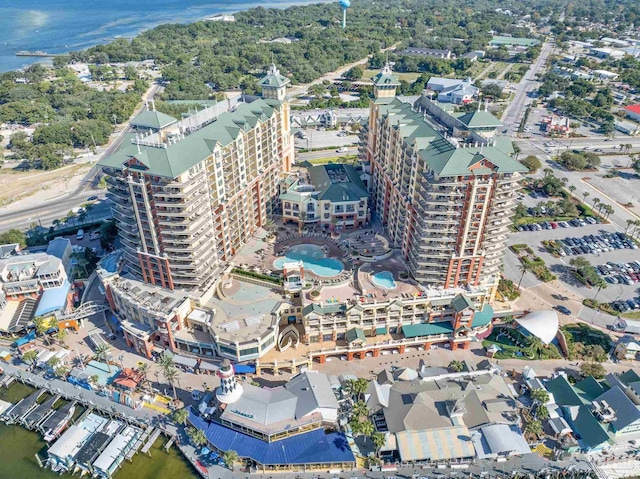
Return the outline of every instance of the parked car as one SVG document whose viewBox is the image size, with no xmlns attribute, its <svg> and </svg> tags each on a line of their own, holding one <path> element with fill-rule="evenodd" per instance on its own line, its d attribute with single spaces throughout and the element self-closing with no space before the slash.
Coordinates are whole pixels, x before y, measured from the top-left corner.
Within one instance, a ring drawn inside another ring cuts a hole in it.
<svg viewBox="0 0 640 479">
<path fill-rule="evenodd" d="M 565 315 L 571 315 L 571 311 L 566 307 L 561 305 L 557 305 L 556 304 L 555 309 Z"/>
</svg>

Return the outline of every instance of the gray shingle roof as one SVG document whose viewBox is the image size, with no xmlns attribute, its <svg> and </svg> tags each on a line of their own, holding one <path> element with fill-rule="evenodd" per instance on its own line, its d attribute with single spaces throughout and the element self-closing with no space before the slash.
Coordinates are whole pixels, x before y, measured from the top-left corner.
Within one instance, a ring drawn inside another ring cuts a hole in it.
<svg viewBox="0 0 640 479">
<path fill-rule="evenodd" d="M 270 389 L 257 387 L 249 384 L 243 385 L 244 390 L 239 400 L 233 404 L 229 404 L 222 415 L 222 419 L 226 419 L 233 420 L 233 416 L 237 415 L 243 418 L 247 418 L 259 424 L 266 425 L 277 423 L 281 421 L 295 419 L 296 415 L 297 396 L 282 387 Z"/>
<path fill-rule="evenodd" d="M 326 374 L 306 371 L 291 379 L 285 386 L 288 391 L 297 397 L 297 402 L 295 414 L 298 419 L 306 415 L 319 408 L 338 409 L 338 402 L 332 389 L 331 384 Z"/>
<path fill-rule="evenodd" d="M 615 431 L 619 431 L 637 421 L 640 421 L 640 411 L 638 408 L 619 387 L 615 387 L 599 396 L 596 400 L 597 402 L 604 401 L 615 411 L 616 419 L 611 423 Z"/>
</svg>

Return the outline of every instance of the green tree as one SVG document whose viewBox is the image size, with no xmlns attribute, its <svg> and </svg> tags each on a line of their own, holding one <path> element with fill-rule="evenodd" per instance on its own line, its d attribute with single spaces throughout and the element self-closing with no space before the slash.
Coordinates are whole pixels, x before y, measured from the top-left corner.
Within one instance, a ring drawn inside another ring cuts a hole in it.
<svg viewBox="0 0 640 479">
<path fill-rule="evenodd" d="M 526 425 L 524 431 L 526 434 L 533 435 L 537 437 L 538 437 L 542 434 L 543 430 L 543 428 L 541 422 L 537 420 L 530 420 Z"/>
<path fill-rule="evenodd" d="M 22 247 L 27 247 L 27 239 L 25 233 L 17 229 L 11 229 L 1 234 L 0 235 L 0 244 L 18 244 Z"/>
<path fill-rule="evenodd" d="M 173 395 L 174 399 L 177 399 L 177 393 L 175 385 L 176 381 L 177 382 L 180 375 L 177 369 L 173 367 L 164 368 L 162 373 L 164 377 L 169 383 L 171 386 L 173 391 Z"/>
<path fill-rule="evenodd" d="M 458 360 L 452 360 L 448 365 L 448 369 L 449 369 L 454 372 L 461 372 L 464 368 L 464 364 L 462 361 Z"/>
<path fill-rule="evenodd" d="M 185 409 L 183 408 L 178 410 L 177 410 L 172 413 L 172 417 L 173 421 L 180 425 L 185 425 L 187 422 L 189 416 L 189 412 Z"/>
<path fill-rule="evenodd" d="M 36 359 L 38 355 L 38 351 L 33 349 L 32 349 L 22 354 L 21 358 L 23 362 L 28 363 L 35 364 Z"/>
<path fill-rule="evenodd" d="M 358 66 L 354 66 L 345 74 L 345 78 L 352 81 L 357 81 L 361 79 L 364 73 L 364 71 L 362 67 Z"/>
<path fill-rule="evenodd" d="M 50 328 L 49 321 L 41 317 L 34 320 L 34 325 L 36 330 L 36 334 L 42 336 L 47 344 L 50 345 L 49 337 L 46 333 Z"/>
<path fill-rule="evenodd" d="M 56 338 L 59 342 L 64 343 L 64 341 L 68 335 L 68 331 L 65 329 L 58 329 L 58 330 L 56 333 Z"/>
<path fill-rule="evenodd" d="M 602 364 L 595 362 L 583 362 L 580 367 L 581 374 L 586 377 L 591 375 L 595 379 L 601 379 L 605 377 L 606 372 Z"/>
<path fill-rule="evenodd" d="M 528 156 L 524 158 L 521 162 L 525 167 L 527 167 L 530 173 L 535 173 L 542 165 L 541 161 L 534 155 L 528 155 Z"/>
<path fill-rule="evenodd" d="M 520 289 L 520 286 L 523 278 L 526 272 L 528 272 L 532 270 L 532 265 L 528 262 L 522 262 L 518 267 L 522 274 L 521 273 L 521 278 L 520 278 L 516 289 Z"/>
<path fill-rule="evenodd" d="M 385 445 L 386 441 L 386 436 L 384 433 L 380 432 L 375 432 L 371 435 L 371 439 L 374 445 L 375 450 L 377 455 L 382 447 Z"/>
<path fill-rule="evenodd" d="M 229 469 L 233 470 L 235 465 L 238 461 L 239 460 L 239 456 L 237 452 L 233 450 L 227 450 L 229 451 L 225 451 L 222 455 L 222 459 Z"/>
<path fill-rule="evenodd" d="M 533 389 L 530 394 L 532 400 L 539 404 L 546 404 L 549 400 L 549 395 L 547 391 L 543 388 L 536 388 L 538 389 Z"/>
<path fill-rule="evenodd" d="M 359 421 L 362 418 L 367 418 L 369 414 L 369 410 L 366 404 L 362 401 L 358 401 L 352 406 L 351 413 L 352 417 Z"/>
<path fill-rule="evenodd" d="M 188 427 L 186 432 L 190 440 L 195 447 L 198 448 L 207 444 L 208 442 L 207 438 L 203 431 L 194 427 Z"/>
<path fill-rule="evenodd" d="M 360 399 L 368 387 L 368 381 L 363 378 L 359 378 L 346 381 L 343 387 L 345 393 L 355 398 Z"/>
<path fill-rule="evenodd" d="M 526 338 L 525 342 L 529 350 L 534 356 L 536 355 L 539 357 L 544 344 L 541 339 L 533 335 L 531 335 Z"/>
<path fill-rule="evenodd" d="M 95 354 L 97 359 L 107 364 L 108 370 L 110 374 L 110 366 L 108 358 L 109 358 L 111 350 L 109 345 L 105 343 L 101 343 L 96 346 L 95 350 Z"/>
<path fill-rule="evenodd" d="M 99 376 L 96 374 L 94 374 L 90 376 L 89 381 L 93 386 L 98 385 L 100 380 Z"/>
<path fill-rule="evenodd" d="M 539 405 L 536 409 L 536 415 L 537 419 L 541 420 L 545 420 L 549 418 L 549 412 L 547 407 L 543 405 Z"/>
<path fill-rule="evenodd" d="M 47 361 L 47 365 L 53 370 L 59 365 L 61 361 L 59 357 L 54 356 Z"/>
</svg>

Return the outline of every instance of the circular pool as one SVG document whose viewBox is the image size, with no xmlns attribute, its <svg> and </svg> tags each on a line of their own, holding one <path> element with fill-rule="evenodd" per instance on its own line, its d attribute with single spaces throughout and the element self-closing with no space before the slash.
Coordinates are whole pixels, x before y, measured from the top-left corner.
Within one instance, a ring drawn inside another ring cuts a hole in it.
<svg viewBox="0 0 640 479">
<path fill-rule="evenodd" d="M 327 257 L 322 248 L 316 245 L 306 244 L 308 245 L 297 245 L 293 246 L 286 252 L 284 256 L 279 258 L 274 261 L 274 267 L 279 270 L 283 269 L 284 262 L 302 261 L 305 269 L 312 272 L 318 276 L 323 277 L 331 277 L 339 275 L 344 269 L 343 263 L 336 259 Z"/>
<path fill-rule="evenodd" d="M 387 289 L 395 289 L 397 286 L 392 273 L 389 271 L 383 271 L 372 275 L 371 277 L 373 284 L 382 288 Z"/>
</svg>

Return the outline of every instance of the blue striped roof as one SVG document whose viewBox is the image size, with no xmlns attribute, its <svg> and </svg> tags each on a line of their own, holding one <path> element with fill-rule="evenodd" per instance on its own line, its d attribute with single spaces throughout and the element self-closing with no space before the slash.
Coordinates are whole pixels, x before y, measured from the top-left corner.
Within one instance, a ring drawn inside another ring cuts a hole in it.
<svg viewBox="0 0 640 479">
<path fill-rule="evenodd" d="M 272 465 L 326 463 L 340 463 L 355 462 L 355 458 L 343 433 L 326 433 L 322 428 L 270 443 L 236 431 L 214 422 L 209 423 L 193 413 L 189 407 L 189 422 L 195 427 L 203 431 L 211 444 L 220 451 L 235 450 L 241 458 L 250 458 L 262 465 Z"/>
</svg>

